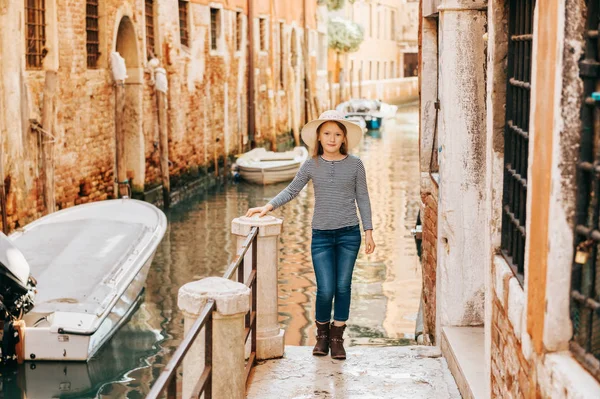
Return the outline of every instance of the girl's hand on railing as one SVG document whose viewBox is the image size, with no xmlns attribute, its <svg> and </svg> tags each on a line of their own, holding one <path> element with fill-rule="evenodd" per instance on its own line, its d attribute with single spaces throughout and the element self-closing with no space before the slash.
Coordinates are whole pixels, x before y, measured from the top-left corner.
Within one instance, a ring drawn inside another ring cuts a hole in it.
<svg viewBox="0 0 600 399">
<path fill-rule="evenodd" d="M 372 237 L 372 230 L 366 230 L 365 233 L 365 253 L 368 255 L 374 252 L 376 246 L 374 241 Z"/>
<path fill-rule="evenodd" d="M 260 207 L 250 208 L 247 212 L 245 216 L 250 217 L 258 213 L 260 218 L 264 216 L 274 208 L 271 204 L 267 204 L 267 205 Z"/>
</svg>

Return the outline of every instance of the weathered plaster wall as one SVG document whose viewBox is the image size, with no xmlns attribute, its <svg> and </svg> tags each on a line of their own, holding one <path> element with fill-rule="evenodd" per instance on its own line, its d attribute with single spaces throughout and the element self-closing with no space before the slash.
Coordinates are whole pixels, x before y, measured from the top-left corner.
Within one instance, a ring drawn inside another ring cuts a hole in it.
<svg viewBox="0 0 600 399">
<path fill-rule="evenodd" d="M 438 264 L 437 281 L 437 335 L 441 330 L 440 326 L 483 325 L 484 309 L 484 237 L 478 230 L 485 220 L 485 175 L 486 171 L 485 150 L 486 142 L 485 71 L 486 57 L 483 39 L 487 23 L 485 3 L 446 2 L 440 8 L 440 94 L 441 107 L 439 124 L 439 156 L 440 174 L 437 255 Z"/>
</svg>

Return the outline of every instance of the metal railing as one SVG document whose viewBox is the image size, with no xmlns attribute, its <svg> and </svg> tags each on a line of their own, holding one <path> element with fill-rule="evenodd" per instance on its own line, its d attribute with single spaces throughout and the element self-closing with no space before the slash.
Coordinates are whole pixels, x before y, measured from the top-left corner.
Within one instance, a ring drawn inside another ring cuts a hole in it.
<svg viewBox="0 0 600 399">
<path fill-rule="evenodd" d="M 204 370 L 196 384 L 190 398 L 199 398 L 204 393 L 204 399 L 212 399 L 212 345 L 213 337 L 212 333 L 213 311 L 217 310 L 215 302 L 210 299 L 201 312 L 198 318 L 175 352 L 163 371 L 153 386 L 146 399 L 158 399 L 166 391 L 168 399 L 174 399 L 178 397 L 176 372 L 201 330 L 205 325 L 205 363 Z M 237 281 L 244 284 L 251 289 L 251 306 L 245 317 L 245 324 L 244 345 L 251 337 L 251 352 L 246 363 L 245 374 L 246 384 L 256 360 L 256 327 L 257 305 L 257 247 L 258 227 L 253 227 L 237 253 L 235 259 L 229 266 L 223 276 L 227 279 L 232 279 L 237 274 Z M 251 272 L 245 281 L 245 269 L 246 265 L 245 256 L 251 247 Z"/>
<path fill-rule="evenodd" d="M 529 146 L 530 94 L 533 30 L 533 18 L 536 0 L 509 0 L 509 34 L 506 109 L 506 125 L 504 135 L 504 173 L 502 215 L 501 251 L 520 283 L 524 282 L 524 261 L 526 234 L 527 181 Z"/>
<path fill-rule="evenodd" d="M 577 197 L 575 238 L 574 242 L 575 256 L 572 266 L 571 297 L 571 316 L 574 334 L 570 346 L 571 351 L 578 360 L 596 379 L 600 380 L 600 261 L 599 257 L 600 233 L 600 151 L 597 144 L 600 139 L 600 128 L 597 121 L 600 116 L 600 93 L 598 89 L 600 82 L 600 53 L 598 49 L 598 28 L 600 21 L 600 6 L 597 0 L 587 0 L 587 9 L 585 57 L 579 62 L 580 74 L 583 82 L 584 100 L 581 110 L 581 120 L 582 126 L 580 151 L 577 174 Z"/>
</svg>

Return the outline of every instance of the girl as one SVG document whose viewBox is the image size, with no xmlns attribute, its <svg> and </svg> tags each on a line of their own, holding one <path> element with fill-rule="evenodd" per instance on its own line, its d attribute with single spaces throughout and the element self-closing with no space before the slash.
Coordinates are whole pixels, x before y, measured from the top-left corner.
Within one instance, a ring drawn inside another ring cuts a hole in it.
<svg viewBox="0 0 600 399">
<path fill-rule="evenodd" d="M 317 119 L 306 124 L 303 128 L 301 134 L 303 141 L 308 144 L 313 156 L 303 164 L 292 182 L 265 206 L 248 209 L 246 216 L 250 217 L 258 213 L 260 217 L 290 201 L 297 196 L 309 180 L 313 181 L 315 196 L 315 205 L 312 223 L 312 236 L 311 251 L 317 286 L 316 316 L 317 340 L 312 355 L 321 356 L 327 355 L 331 346 L 331 356 L 335 359 L 346 359 L 346 354 L 343 345 L 343 334 L 349 314 L 352 272 L 361 243 L 361 236 L 356 208 L 358 204 L 365 234 L 366 254 L 374 253 L 375 245 L 372 235 L 371 209 L 364 166 L 360 159 L 349 154 L 350 150 L 358 144 L 362 138 L 362 129 L 357 125 L 344 119 L 344 115 L 336 111 L 326 111 Z M 334 301 L 334 321 L 330 324 L 332 305 Z"/>
</svg>

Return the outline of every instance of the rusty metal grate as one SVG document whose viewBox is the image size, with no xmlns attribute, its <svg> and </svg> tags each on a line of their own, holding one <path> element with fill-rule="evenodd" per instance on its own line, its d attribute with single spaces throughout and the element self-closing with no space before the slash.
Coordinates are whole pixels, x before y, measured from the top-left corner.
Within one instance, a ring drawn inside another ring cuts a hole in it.
<svg viewBox="0 0 600 399">
<path fill-rule="evenodd" d="M 218 50 L 218 43 L 220 15 L 220 10 L 215 8 L 210 8 L 211 26 L 211 50 Z"/>
<path fill-rule="evenodd" d="M 188 1 L 179 0 L 179 14 L 180 36 L 180 43 L 185 46 L 189 46 L 189 41 L 188 18 Z"/>
<path fill-rule="evenodd" d="M 600 239 L 599 219 L 600 215 L 600 61 L 598 31 L 600 24 L 600 3 L 596 0 L 587 0 L 586 40 L 585 57 L 579 62 L 580 74 L 584 90 L 584 100 L 581 110 L 582 131 L 577 176 L 577 194 L 575 240 L 575 257 L 572 268 L 571 317 L 573 324 L 574 335 L 570 345 L 574 356 L 600 381 L 600 253 L 599 249 Z"/>
<path fill-rule="evenodd" d="M 535 0 L 510 0 L 509 9 L 509 36 L 507 82 L 506 111 L 506 123 L 504 135 L 505 152 L 504 157 L 504 172 L 502 216 L 501 251 L 519 281 L 523 285 L 524 275 L 524 262 L 526 231 L 526 214 L 527 182 L 530 105 L 530 94 L 533 30 L 533 18 L 535 6 Z"/>
<path fill-rule="evenodd" d="M 147 55 L 148 59 L 149 59 L 156 54 L 155 47 L 154 17 L 154 0 L 145 0 L 145 13 L 146 35 L 146 43 Z"/>
<path fill-rule="evenodd" d="M 26 0 L 25 4 L 26 42 L 27 46 L 26 55 L 26 65 L 28 69 L 41 69 L 43 60 L 46 54 L 45 43 L 46 38 L 45 29 L 45 0 Z"/>
<path fill-rule="evenodd" d="M 242 12 L 236 12 L 236 36 L 235 47 L 236 51 L 241 51 L 242 41 L 243 37 L 242 26 L 243 21 L 242 18 Z"/>
<path fill-rule="evenodd" d="M 86 38 L 87 64 L 88 68 L 98 68 L 98 60 L 100 56 L 99 47 L 99 13 L 98 9 L 99 7 L 98 0 L 86 0 Z"/>
</svg>

